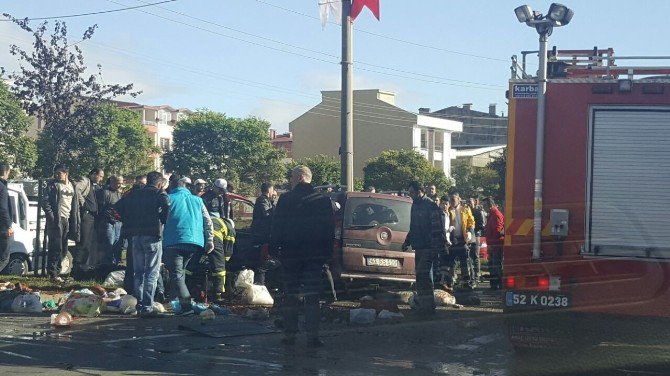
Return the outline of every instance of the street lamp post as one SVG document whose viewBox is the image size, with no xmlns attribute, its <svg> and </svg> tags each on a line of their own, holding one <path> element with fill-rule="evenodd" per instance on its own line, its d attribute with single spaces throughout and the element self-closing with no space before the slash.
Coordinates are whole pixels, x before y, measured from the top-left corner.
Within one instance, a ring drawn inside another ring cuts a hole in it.
<svg viewBox="0 0 670 376">
<path fill-rule="evenodd" d="M 551 34 L 554 27 L 560 27 L 568 24 L 574 15 L 573 11 L 562 4 L 552 3 L 546 17 L 539 12 L 533 10 L 526 4 L 515 9 L 515 13 L 519 21 L 535 28 L 539 35 L 539 70 L 537 78 L 538 89 L 537 94 L 536 158 L 535 169 L 534 194 L 533 246 L 532 251 L 532 260 L 539 260 L 541 256 L 541 235 L 542 227 L 543 193 L 544 146 L 546 90 L 547 82 L 547 52 L 548 38 Z"/>
</svg>

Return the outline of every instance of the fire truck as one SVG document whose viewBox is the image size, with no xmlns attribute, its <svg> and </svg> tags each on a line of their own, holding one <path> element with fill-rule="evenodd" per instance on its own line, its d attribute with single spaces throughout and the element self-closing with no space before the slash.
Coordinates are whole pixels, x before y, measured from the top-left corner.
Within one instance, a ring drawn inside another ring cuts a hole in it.
<svg viewBox="0 0 670 376">
<path fill-rule="evenodd" d="M 670 144 L 670 68 L 659 64 L 665 57 L 615 56 L 613 49 L 603 49 L 559 51 L 555 48 L 548 52 L 548 75 L 544 108 L 545 126 L 543 164 L 542 199 L 538 203 L 535 196 L 536 137 L 538 109 L 537 78 L 528 75 L 514 59 L 508 95 L 509 105 L 508 153 L 504 209 L 505 225 L 503 288 L 502 300 L 509 328 L 509 339 L 515 347 L 551 347 L 580 339 L 596 339 L 627 328 L 636 336 L 642 327 L 656 333 L 668 333 L 670 321 Z M 540 252 L 534 252 L 534 214 L 538 204 L 541 212 Z"/>
</svg>

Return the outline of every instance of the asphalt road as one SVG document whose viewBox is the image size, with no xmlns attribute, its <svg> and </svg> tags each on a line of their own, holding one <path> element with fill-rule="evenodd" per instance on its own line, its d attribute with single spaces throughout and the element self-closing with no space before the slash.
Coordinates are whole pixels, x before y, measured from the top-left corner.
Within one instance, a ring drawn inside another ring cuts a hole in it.
<svg viewBox="0 0 670 376">
<path fill-rule="evenodd" d="M 354 325 L 346 322 L 349 306 L 356 306 L 354 302 L 340 302 L 322 326 L 322 336 L 326 346 L 319 349 L 308 349 L 302 336 L 294 347 L 288 348 L 280 346 L 281 333 L 276 333 L 225 338 L 215 338 L 178 328 L 180 324 L 200 320 L 196 318 L 141 319 L 107 314 L 93 319 L 78 319 L 69 329 L 54 329 L 48 324 L 49 316 L 0 315 L 0 374 L 15 375 L 208 375 L 212 374 L 255 375 L 555 375 L 573 374 L 634 375 L 666 375 L 663 370 L 628 369 L 625 362 L 620 361 L 635 352 L 646 353 L 649 349 L 611 346 L 603 349 L 609 356 L 597 358 L 595 354 L 569 348 L 562 352 L 534 353 L 518 356 L 508 342 L 506 324 L 495 295 L 483 290 L 474 292 L 481 300 L 481 305 L 440 309 L 435 317 L 428 319 L 420 318 L 405 310 L 406 317 L 394 322 L 378 322 L 367 325 Z M 259 323 L 272 329 L 274 316 Z"/>
</svg>

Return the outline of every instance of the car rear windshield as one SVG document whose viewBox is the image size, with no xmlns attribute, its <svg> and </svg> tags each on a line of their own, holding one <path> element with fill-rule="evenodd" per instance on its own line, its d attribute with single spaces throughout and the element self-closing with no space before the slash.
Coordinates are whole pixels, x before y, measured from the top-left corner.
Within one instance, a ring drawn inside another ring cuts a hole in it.
<svg viewBox="0 0 670 376">
<path fill-rule="evenodd" d="M 344 228 L 369 227 L 374 227 L 385 226 L 394 231 L 408 232 L 410 223 L 411 203 L 404 201 L 380 198 L 372 198 L 363 197 L 359 198 L 351 198 L 346 201 L 344 217 Z"/>
</svg>

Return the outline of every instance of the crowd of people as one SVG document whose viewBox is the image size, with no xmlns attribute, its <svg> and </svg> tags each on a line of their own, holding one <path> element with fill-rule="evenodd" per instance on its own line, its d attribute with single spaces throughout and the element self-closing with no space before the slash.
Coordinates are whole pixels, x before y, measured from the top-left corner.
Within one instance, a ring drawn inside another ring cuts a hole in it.
<svg viewBox="0 0 670 376">
<path fill-rule="evenodd" d="M 480 255 L 482 236 L 486 239 L 489 257 L 490 286 L 493 290 L 501 289 L 502 277 L 502 248 L 504 236 L 504 218 L 492 197 L 485 197 L 480 204 L 478 197 L 472 197 L 465 203 L 458 193 L 439 197 L 435 184 L 425 187 L 415 181 L 409 184 L 409 195 L 413 201 L 411 216 L 410 230 L 403 245 L 403 249 L 413 248 L 415 252 L 417 303 L 420 311 L 429 314 L 434 313 L 435 307 L 433 296 L 436 281 L 444 290 L 453 292 L 456 280 L 457 260 L 460 267 L 460 288 L 473 290 L 482 279 Z"/>
<path fill-rule="evenodd" d="M 166 296 L 179 302 L 178 315 L 193 314 L 193 299 L 186 283 L 187 267 L 192 260 L 206 256 L 213 281 L 212 299 L 221 299 L 226 289 L 226 270 L 232 255 L 234 236 L 233 213 L 227 180 L 216 179 L 210 187 L 204 179 L 195 180 L 174 174 L 168 180 L 158 171 L 137 177 L 129 190 L 122 192 L 122 178 L 115 176 L 106 178 L 102 169 L 91 169 L 87 179 L 71 181 L 67 167 L 59 165 L 54 168 L 54 177 L 48 181 L 41 203 L 46 219 L 48 275 L 60 283 L 61 262 L 68 249 L 68 239 L 78 243 L 73 249 L 73 277 L 77 278 L 102 265 L 118 265 L 122 260 L 122 249 L 126 250 L 126 271 L 124 285 L 137 299 L 138 317 L 161 317 L 154 309 L 154 301 L 165 302 Z M 263 183 L 260 187 L 261 194 L 255 201 L 251 226 L 254 247 L 267 253 L 262 258 L 281 264 L 285 297 L 282 306 L 286 345 L 294 345 L 298 326 L 299 297 L 303 297 L 305 308 L 305 326 L 310 346 L 322 346 L 318 333 L 320 317 L 319 305 L 324 267 L 332 259 L 336 208 L 330 198 L 311 185 L 312 173 L 306 166 L 298 166 L 291 171 L 290 190 L 279 197 L 271 183 Z M 434 284 L 450 292 L 455 288 L 473 289 L 481 279 L 480 247 L 484 236 L 488 245 L 490 281 L 493 289 L 501 288 L 503 227 L 504 219 L 493 198 L 461 200 L 459 193 L 440 196 L 434 184 L 425 187 L 415 181 L 407 187 L 413 201 L 409 231 L 402 247 L 405 251 L 411 246 L 415 253 L 416 275 L 416 305 L 420 313 L 435 313 Z M 5 242 L 11 235 L 11 220 L 6 212 L 8 166 L 0 164 L 0 247 L 6 248 Z M 256 267 L 256 283 L 264 284 L 266 266 Z M 167 271 L 169 284 L 164 286 L 161 271 L 162 263 Z M 460 265 L 460 284 L 456 285 L 456 264 Z M 365 190 L 374 193 L 374 186 Z"/>
</svg>

